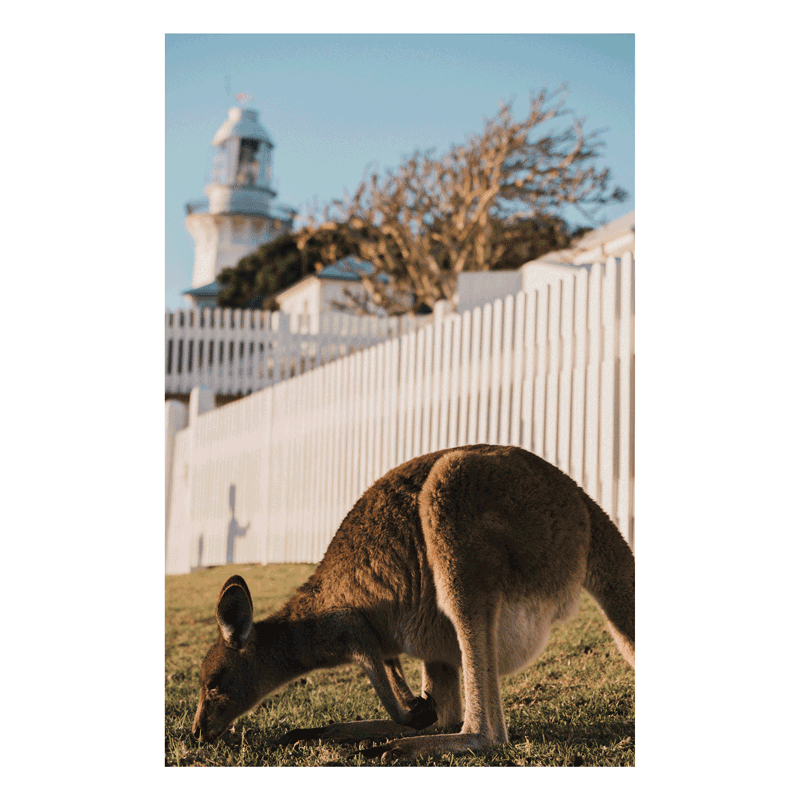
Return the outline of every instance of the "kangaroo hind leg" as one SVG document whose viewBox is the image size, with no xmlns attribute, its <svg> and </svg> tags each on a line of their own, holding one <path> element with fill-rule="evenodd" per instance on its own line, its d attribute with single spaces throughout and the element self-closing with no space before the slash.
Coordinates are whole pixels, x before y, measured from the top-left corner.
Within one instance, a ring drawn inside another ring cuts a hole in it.
<svg viewBox="0 0 800 800">
<path fill-rule="evenodd" d="M 453 615 L 462 655 L 462 667 L 466 700 L 463 724 L 458 733 L 425 734 L 391 741 L 384 745 L 359 752 L 366 756 L 381 756 L 385 759 L 409 759 L 439 754 L 477 752 L 495 744 L 507 743 L 508 739 L 501 701 L 497 663 L 497 603 L 487 602 L 485 597 L 483 603 L 475 603 L 476 608 Z M 442 726 L 452 724 L 460 706 L 460 690 L 455 701 L 453 676 L 458 673 L 452 666 L 444 681 L 447 689 L 441 692 L 443 671 L 432 667 L 429 678 L 426 663 L 426 685 L 435 693 L 438 678 L 439 693 L 444 703 L 441 720 Z"/>
<path fill-rule="evenodd" d="M 482 750 L 492 745 L 506 743 L 508 738 L 500 694 L 498 660 L 498 624 L 503 598 L 503 574 L 506 556 L 486 527 L 487 518 L 474 499 L 480 495 L 473 484 L 485 475 L 486 463 L 455 451 L 440 458 L 431 470 L 419 496 L 419 507 L 428 563 L 435 586 L 437 606 L 453 623 L 460 649 L 465 699 L 464 720 L 460 732 L 418 736 L 412 739 L 391 742 L 379 751 L 391 758 L 407 758 L 444 753 L 459 753 Z"/>
</svg>

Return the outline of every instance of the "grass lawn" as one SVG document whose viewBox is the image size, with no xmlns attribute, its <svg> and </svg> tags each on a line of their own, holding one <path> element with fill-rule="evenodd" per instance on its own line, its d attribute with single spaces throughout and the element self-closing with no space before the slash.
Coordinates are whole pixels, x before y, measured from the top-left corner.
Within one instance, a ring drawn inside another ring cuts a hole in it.
<svg viewBox="0 0 800 800">
<path fill-rule="evenodd" d="M 301 766 L 382 765 L 355 754 L 359 746 L 304 742 L 281 748 L 276 743 L 280 736 L 292 728 L 321 726 L 333 721 L 388 717 L 365 675 L 352 666 L 311 673 L 266 699 L 254 712 L 237 720 L 232 731 L 222 736 L 215 745 L 198 746 L 190 732 L 198 698 L 200 664 L 217 635 L 214 610 L 218 592 L 227 577 L 237 573 L 245 577 L 253 596 L 256 619 L 262 619 L 289 597 L 292 592 L 313 570 L 313 565 L 229 565 L 166 578 L 165 679 L 165 765 L 172 766 Z M 547 650 L 531 667 L 504 680 L 502 689 L 510 743 L 477 755 L 431 757 L 417 760 L 416 765 L 447 766 L 634 766 L 634 674 L 618 653 L 592 600 L 584 593 L 577 618 L 553 628 Z M 419 669 L 412 659 L 403 657 L 403 666 L 413 692 L 420 692 Z"/>
</svg>

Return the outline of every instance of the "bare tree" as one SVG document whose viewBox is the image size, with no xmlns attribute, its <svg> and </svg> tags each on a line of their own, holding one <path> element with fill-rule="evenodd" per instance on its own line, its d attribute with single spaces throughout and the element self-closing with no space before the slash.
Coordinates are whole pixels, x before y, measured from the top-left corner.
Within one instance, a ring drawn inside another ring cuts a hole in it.
<svg viewBox="0 0 800 800">
<path fill-rule="evenodd" d="M 584 134 L 584 120 L 575 119 L 565 129 L 549 131 L 535 138 L 534 134 L 569 113 L 565 108 L 566 86 L 550 96 L 545 89 L 532 95 L 528 116 L 515 122 L 511 103 L 502 104 L 496 117 L 486 120 L 482 134 L 471 136 L 465 145 L 454 146 L 444 157 L 436 159 L 432 151 L 417 152 L 381 179 L 375 170 L 364 178 L 353 196 L 330 204 L 317 218 L 310 218 L 296 236 L 301 251 L 309 243 L 330 241 L 330 255 L 336 256 L 336 242 L 347 241 L 347 249 L 374 265 L 375 272 L 360 276 L 365 292 L 350 292 L 351 307 L 364 311 L 376 303 L 392 314 L 405 313 L 444 299 L 452 301 L 460 271 L 489 270 L 501 263 L 511 247 L 518 247 L 525 219 L 547 227 L 565 206 L 577 207 L 591 220 L 591 211 L 605 204 L 623 201 L 627 195 L 620 187 L 610 188 L 610 172 L 594 167 L 604 145 L 599 131 Z"/>
</svg>

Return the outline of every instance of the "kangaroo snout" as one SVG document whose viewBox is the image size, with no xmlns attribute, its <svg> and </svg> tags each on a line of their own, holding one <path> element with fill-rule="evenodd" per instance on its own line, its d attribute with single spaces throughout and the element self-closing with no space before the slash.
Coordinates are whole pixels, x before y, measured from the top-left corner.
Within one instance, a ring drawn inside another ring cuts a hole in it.
<svg viewBox="0 0 800 800">
<path fill-rule="evenodd" d="M 219 738 L 219 733 L 213 733 L 210 729 L 207 712 L 201 700 L 198 706 L 192 726 L 191 731 L 192 735 L 199 743 L 212 744 Z"/>
<path fill-rule="evenodd" d="M 192 735 L 197 742 L 201 744 L 213 744 L 219 737 L 219 733 L 215 734 L 207 730 L 204 730 L 199 722 L 195 720 L 191 728 Z"/>
<path fill-rule="evenodd" d="M 196 740 L 200 741 L 204 738 L 202 734 L 199 718 L 200 714 L 200 709 L 198 709 L 193 722 L 191 730 L 192 735 Z"/>
</svg>

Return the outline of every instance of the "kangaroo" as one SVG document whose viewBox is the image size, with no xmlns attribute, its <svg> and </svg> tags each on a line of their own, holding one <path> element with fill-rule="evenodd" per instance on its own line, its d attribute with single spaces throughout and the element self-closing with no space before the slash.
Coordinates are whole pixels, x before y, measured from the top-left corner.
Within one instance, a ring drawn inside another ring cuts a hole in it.
<svg viewBox="0 0 800 800">
<path fill-rule="evenodd" d="M 569 477 L 533 453 L 511 446 L 475 445 L 429 453 L 394 468 L 364 493 L 344 519 L 315 572 L 280 611 L 254 623 L 251 594 L 243 578 L 233 575 L 222 587 L 216 607 L 218 638 L 202 663 L 200 699 L 191 732 L 201 741 L 214 742 L 239 717 L 281 686 L 314 669 L 354 663 L 365 671 L 390 719 L 346 722 L 288 732 L 279 743 L 313 740 L 354 741 L 389 738 L 388 743 L 356 752 L 394 760 L 437 754 L 474 752 L 509 741 L 498 678 L 522 669 L 544 650 L 552 623 L 574 615 L 584 586 L 604 613 L 610 632 L 625 659 L 634 667 L 634 557 L 625 540 L 602 509 Z M 398 658 L 404 652 L 422 660 L 422 696 L 415 696 L 408 687 Z M 462 707 L 460 672 L 463 676 L 465 702 Z"/>
</svg>

